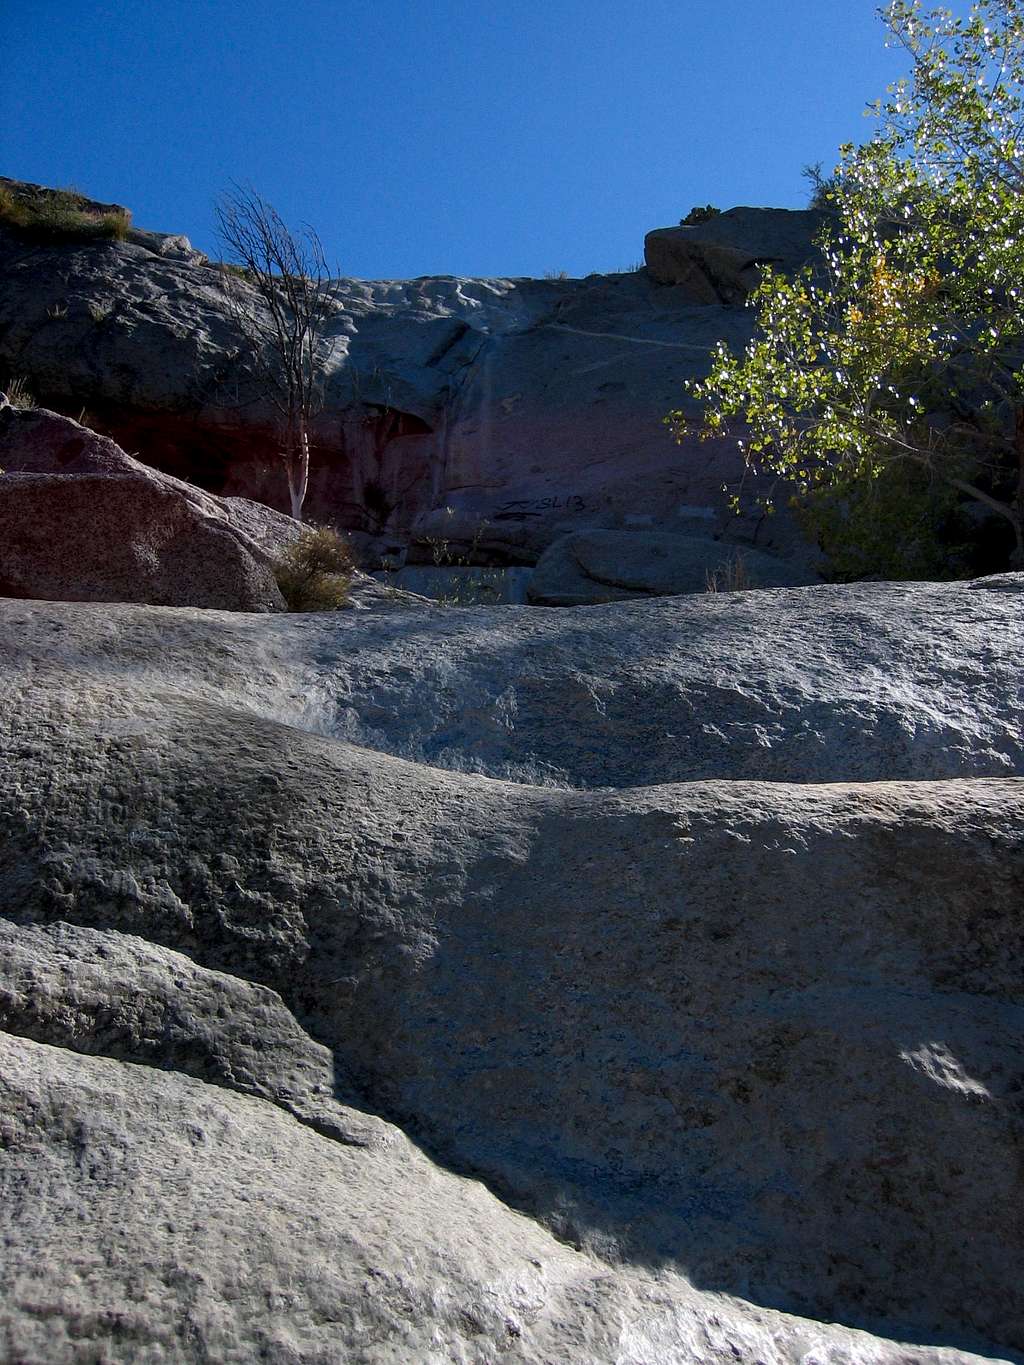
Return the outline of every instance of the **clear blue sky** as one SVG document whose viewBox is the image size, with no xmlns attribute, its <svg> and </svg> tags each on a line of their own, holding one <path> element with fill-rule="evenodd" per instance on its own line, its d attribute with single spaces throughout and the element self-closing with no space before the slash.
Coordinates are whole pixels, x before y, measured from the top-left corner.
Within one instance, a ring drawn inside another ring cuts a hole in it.
<svg viewBox="0 0 1024 1365">
<path fill-rule="evenodd" d="M 804 206 L 803 164 L 821 160 L 831 167 L 838 144 L 870 135 L 862 110 L 903 68 L 868 0 L 360 0 L 0 0 L 0 173 L 53 185 L 74 185 L 94 197 L 126 203 L 140 226 L 187 233 L 199 247 L 216 254 L 211 201 L 232 180 L 254 185 L 291 223 L 312 222 L 343 274 L 392 279 L 424 274 L 535 275 L 562 268 L 572 275 L 626 268 L 641 257 L 645 231 L 676 222 L 695 203 Z"/>
</svg>

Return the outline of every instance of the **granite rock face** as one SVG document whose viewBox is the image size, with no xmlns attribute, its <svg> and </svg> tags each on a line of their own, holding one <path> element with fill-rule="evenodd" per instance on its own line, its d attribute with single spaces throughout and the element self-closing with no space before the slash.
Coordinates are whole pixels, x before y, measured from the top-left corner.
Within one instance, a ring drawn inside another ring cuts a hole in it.
<svg viewBox="0 0 1024 1365">
<path fill-rule="evenodd" d="M 1020 616 L 1015 593 L 945 585 L 871 586 L 659 599 L 569 611 L 517 608 L 295 618 L 88 604 L 0 603 L 8 695 L 0 714 L 0 1021 L 4 1033 L 0 1218 L 14 1287 L 0 1310 L 0 1341 L 11 1358 L 132 1360 L 144 1354 L 308 1360 L 887 1362 L 1019 1359 L 1024 1342 L 1021 1254 L 1024 817 Z"/>
<path fill-rule="evenodd" d="M 0 591 L 9 596 L 55 600 L 128 601 L 249 611 L 278 611 L 285 607 L 271 569 L 273 535 L 263 511 L 233 499 L 230 506 L 197 488 L 145 466 L 105 438 L 67 418 L 41 409 L 22 410 L 0 405 Z M 246 532 L 252 522 L 264 529 L 258 538 Z M 287 539 L 278 529 L 278 549 Z"/>
<path fill-rule="evenodd" d="M 645 263 L 650 274 L 658 283 L 682 287 L 703 302 L 729 306 L 743 303 L 758 283 L 760 268 L 765 266 L 790 274 L 814 260 L 813 242 L 828 221 L 828 214 L 820 210 L 791 210 L 738 207 L 726 211 L 696 225 L 655 229 L 645 237 Z"/>
<path fill-rule="evenodd" d="M 212 618 L 208 628 L 191 613 L 138 614 L 132 607 L 103 613 L 55 607 L 57 627 L 10 625 L 0 637 L 3 654 L 39 671 L 72 667 L 90 673 L 115 640 L 127 652 L 159 650 L 162 670 L 184 690 L 298 728 L 421 764 L 559 788 L 621 788 L 715 779 L 795 783 L 905 781 L 1017 776 L 1024 766 L 1024 699 L 1019 662 L 1024 641 L 1019 595 L 954 584 L 863 585 L 674 597 L 577 609 L 521 607 L 459 611 L 423 606 L 414 623 L 401 611 L 378 619 L 368 613 L 272 618 L 256 627 L 245 617 Z M 207 629 L 216 632 L 217 649 L 209 649 Z"/>
<path fill-rule="evenodd" d="M 648 532 L 589 531 L 567 536 L 551 544 L 541 557 L 529 582 L 528 599 L 537 605 L 558 606 L 589 605 L 649 596 L 726 591 L 742 588 L 793 586 L 814 581 L 811 572 L 801 572 L 798 564 L 704 537 Z"/>
<path fill-rule="evenodd" d="M 979 1358 L 952 1351 L 900 1346 L 836 1326 L 824 1327 L 694 1289 L 678 1274 L 610 1267 L 559 1242 L 530 1219 L 514 1213 L 477 1183 L 439 1169 L 393 1128 L 387 1142 L 367 1148 L 331 1141 L 264 1102 L 149 1066 L 85 1056 L 0 1033 L 0 1128 L 4 1141 L 0 1178 L 4 1222 L 17 1219 L 17 1236 L 5 1243 L 5 1280 L 13 1287 L 0 1309 L 0 1349 L 5 1359 L 61 1365 L 153 1359 L 294 1362 L 491 1362 L 615 1361 L 619 1365 L 735 1365 L 736 1361 L 781 1365 L 814 1358 L 858 1365 L 942 1365 Z"/>
<path fill-rule="evenodd" d="M 588 528 L 642 528 L 706 534 L 716 528 L 770 552 L 789 553 L 794 543 L 785 519 L 729 518 L 720 488 L 742 469 L 733 441 L 673 443 L 662 420 L 680 402 L 683 379 L 705 372 L 710 351 L 721 339 L 741 347 L 750 336 L 751 313 L 708 296 L 705 283 L 664 284 L 642 270 L 571 280 L 427 278 L 413 281 L 337 280 L 324 410 L 317 422 L 307 515 L 357 531 L 376 549 L 412 542 L 412 556 L 432 563 L 431 540 L 475 543 L 497 561 L 532 563 L 557 536 Z M 76 415 L 87 407 L 89 420 L 147 463 L 215 492 L 287 506 L 272 413 L 246 379 L 245 344 L 232 307 L 232 294 L 250 286 L 167 235 L 135 233 L 127 242 L 31 246 L 0 231 L 0 375 L 24 376 L 41 402 Z M 784 233 L 772 211 L 737 210 L 746 259 L 774 259 L 813 227 L 808 214 L 789 214 Z"/>
<path fill-rule="evenodd" d="M 280 611 L 285 606 L 272 571 L 273 563 L 302 530 L 302 524 L 266 505 L 235 497 L 221 498 L 141 464 L 108 439 L 60 415 L 42 410 L 23 411 L 0 406 L 0 457 L 6 467 L 0 486 L 0 587 L 7 595 L 41 600 L 135 602 L 244 611 Z M 419 594 L 381 583 L 357 569 L 353 572 L 347 605 L 355 610 L 408 611 L 429 605 Z"/>
</svg>

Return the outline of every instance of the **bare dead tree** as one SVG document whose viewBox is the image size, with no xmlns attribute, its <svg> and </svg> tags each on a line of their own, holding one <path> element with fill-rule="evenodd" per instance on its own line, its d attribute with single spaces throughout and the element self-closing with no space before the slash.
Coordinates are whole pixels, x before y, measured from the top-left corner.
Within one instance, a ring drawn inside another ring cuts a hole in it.
<svg viewBox="0 0 1024 1365">
<path fill-rule="evenodd" d="M 287 227 L 275 209 L 253 190 L 235 187 L 215 206 L 220 238 L 228 257 L 244 270 L 246 278 L 229 281 L 233 310 L 250 347 L 252 374 L 261 393 L 277 412 L 292 515 L 300 521 L 309 479 L 311 421 L 323 407 L 326 366 L 333 346 L 326 327 L 334 311 L 334 288 L 318 234 L 306 224 L 297 235 Z"/>
</svg>

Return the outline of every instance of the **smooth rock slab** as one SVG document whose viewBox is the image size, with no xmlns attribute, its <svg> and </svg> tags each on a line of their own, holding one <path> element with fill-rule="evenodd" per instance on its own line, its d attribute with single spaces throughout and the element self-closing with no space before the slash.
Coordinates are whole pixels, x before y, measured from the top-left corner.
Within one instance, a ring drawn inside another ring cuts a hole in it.
<svg viewBox="0 0 1024 1365">
<path fill-rule="evenodd" d="M 0 603 L 0 652 L 23 668 L 121 675 L 124 658 L 136 659 L 142 675 L 282 722 L 430 765 L 555 786 L 620 787 L 714 778 L 807 782 L 1024 775 L 1024 619 L 1014 592 L 977 591 L 962 584 L 864 584 L 668 598 L 571 610 L 534 608 L 421 609 L 416 615 L 340 612 L 325 616 L 257 618 L 147 609 Z"/>
<path fill-rule="evenodd" d="M 114 936 L 130 934 L 191 959 L 196 968 L 271 988 L 367 1108 L 405 1125 L 450 1165 L 484 1175 L 494 1188 L 608 1265 L 661 1265 L 709 1289 L 899 1337 L 992 1350 L 1024 1342 L 1020 1233 L 1024 809 L 1021 780 L 809 786 L 731 781 L 613 792 L 556 792 L 431 769 L 270 721 L 223 688 L 214 698 L 199 663 L 230 672 L 238 663 L 238 618 L 127 608 L 105 614 L 89 660 L 75 650 L 74 630 L 97 609 L 16 606 L 21 613 L 0 727 L 0 908 L 33 935 L 59 920 Z M 98 995 L 93 967 L 46 1016 L 55 1039 Z M 145 622 L 188 627 L 163 650 L 146 643 Z M 202 977 L 193 990 L 197 1037 L 209 1037 Z M 989 611 L 1007 606 L 1005 594 L 961 594 Z M 246 675 L 253 697 L 263 682 L 254 654 Z M 251 618 L 250 646 L 277 622 Z M 427 629 L 416 641 L 422 655 L 441 647 Z M 125 1028 L 117 1045 L 141 1047 L 139 1029 Z M 107 1036 L 79 1023 L 71 1037 Z M 433 617 L 406 618 L 407 634 Z M 194 669 L 178 669 L 186 642 Z"/>
<path fill-rule="evenodd" d="M 441 1171 L 396 1132 L 391 1144 L 371 1152 L 341 1146 L 303 1128 L 270 1104 L 180 1076 L 0 1035 L 0 1220 L 5 1240 L 0 1326 L 0 1355 L 27 1365 L 89 1365 L 93 1362 L 192 1361 L 383 1365 L 513 1362 L 529 1365 L 571 1360 L 624 1365 L 788 1365 L 813 1359 L 833 1365 L 959 1365 L 980 1358 L 953 1351 L 912 1348 L 696 1292 L 678 1276 L 609 1268 L 560 1244 L 529 1220 L 509 1210 L 477 1183 Z"/>
<path fill-rule="evenodd" d="M 540 558 L 528 586 L 529 601 L 540 606 L 581 606 L 653 596 L 726 591 L 737 584 L 746 589 L 803 585 L 814 580 L 813 574 L 801 573 L 796 565 L 750 549 L 707 538 L 653 532 L 597 530 L 572 534 L 553 543 Z"/>
</svg>

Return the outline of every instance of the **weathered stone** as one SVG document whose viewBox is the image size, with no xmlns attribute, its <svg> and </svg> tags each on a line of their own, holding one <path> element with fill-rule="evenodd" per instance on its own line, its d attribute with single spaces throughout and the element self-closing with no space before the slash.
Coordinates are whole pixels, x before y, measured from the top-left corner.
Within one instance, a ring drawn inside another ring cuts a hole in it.
<svg viewBox="0 0 1024 1365">
<path fill-rule="evenodd" d="M 97 931 L 60 923 L 36 927 L 14 925 L 0 918 L 0 1031 L 86 1054 L 96 1054 L 171 1070 L 270 1101 L 311 1127 L 340 1141 L 363 1146 L 392 1140 L 386 1125 L 337 1103 L 337 1096 L 353 1097 L 327 1049 L 306 1035 L 275 992 L 226 974 L 203 970 L 186 957 L 125 934 Z"/>
<path fill-rule="evenodd" d="M 254 543 L 271 559 L 276 559 L 284 548 L 294 541 L 302 532 L 302 524 L 288 515 L 265 504 L 239 497 L 223 497 L 216 501 L 229 521 L 241 534 Z"/>
<path fill-rule="evenodd" d="M 399 1362 L 546 1365 L 553 1361 L 615 1362 L 620 1365 L 789 1365 L 797 1359 L 841 1360 L 849 1365 L 950 1365 L 977 1359 L 951 1350 L 917 1349 L 696 1291 L 679 1274 L 609 1267 L 560 1243 L 529 1219 L 509 1210 L 477 1182 L 449 1175 L 394 1130 L 389 1143 L 366 1150 L 329 1141 L 262 1101 L 189 1078 L 0 1035 L 0 1220 L 4 1225 L 5 1295 L 0 1307 L 0 1352 L 5 1360 L 59 1365 L 150 1360 L 242 1362 Z"/>
<path fill-rule="evenodd" d="M 720 487 L 740 476 L 741 464 L 734 441 L 673 443 L 661 419 L 682 397 L 682 380 L 705 372 L 711 348 L 723 339 L 742 347 L 750 335 L 751 314 L 742 308 L 708 308 L 684 287 L 665 287 L 643 270 L 571 280 L 433 278 L 410 281 L 337 280 L 323 411 L 316 423 L 307 515 L 377 539 L 412 540 L 410 561 L 433 562 L 427 539 L 441 536 L 509 562 L 532 563 L 554 538 L 581 528 L 630 526 L 706 533 L 728 518 Z M 136 241 L 38 246 L 30 252 L 0 230 L 0 372 L 25 376 L 41 402 L 88 418 L 149 464 L 220 493 L 287 506 L 274 413 L 248 382 L 230 293 L 250 287 L 215 264 Z M 787 553 L 786 516 L 773 519 L 761 548 Z M 744 520 L 735 529 L 752 537 L 756 523 Z"/>
<path fill-rule="evenodd" d="M 303 530 L 301 523 L 265 505 L 240 498 L 221 498 L 140 464 L 110 440 L 61 416 L 40 409 L 24 412 L 0 407 L 0 455 L 7 469 L 0 486 L 0 586 L 7 595 L 48 600 L 124 601 L 249 611 L 280 610 L 285 606 L 273 575 L 273 563 Z M 353 574 L 347 605 L 358 610 L 389 611 L 428 607 L 428 599 L 380 583 L 357 569 Z"/>
<path fill-rule="evenodd" d="M 405 616 L 258 617 L 127 606 L 0 604 L 9 696 L 0 718 L 0 908 L 11 922 L 6 1025 L 35 1039 L 8 1045 L 1 1215 L 20 1290 L 4 1324 L 17 1351 L 75 1360 L 72 1333 L 124 1360 L 158 1337 L 172 1355 L 186 1330 L 213 1356 L 238 1359 L 257 1345 L 279 1359 L 496 1358 L 619 1360 L 955 1360 L 964 1354 L 898 1346 L 719 1300 L 717 1293 L 907 1339 L 991 1352 L 1024 1344 L 1020 1266 L 1024 781 L 970 775 L 1024 772 L 1017 665 L 1023 628 L 1011 594 L 947 585 L 869 586 L 666 599 L 564 612 L 509 608 Z M 580 1252 L 420 1156 L 407 1176 L 405 1141 L 329 1142 L 281 1109 L 324 1082 L 327 1047 L 340 1095 L 407 1129 L 447 1166 L 476 1173 Z M 672 768 L 729 780 L 574 792 L 439 770 L 438 762 L 507 775 L 512 762 L 623 787 Z M 42 1264 L 54 1285 L 87 1288 L 55 1290 L 41 1319 Z M 390 756 L 416 742 L 432 767 Z M 266 1064 L 249 1038 L 266 1020 Z M 959 779 L 837 782 L 843 776 Z M 187 1021 L 172 1015 L 176 974 Z M 111 948 L 109 985 L 94 954 Z M 115 1060 L 70 1056 L 108 1048 Z"/>
<path fill-rule="evenodd" d="M 1019 662 L 1024 649 L 1024 625 L 1014 593 L 977 591 L 964 584 L 865 584 L 673 597 L 573 610 L 515 607 L 463 611 L 423 610 L 414 624 L 401 611 L 379 620 L 362 613 L 274 617 L 257 628 L 245 617 L 216 618 L 216 650 L 193 613 L 8 605 L 0 619 L 0 654 L 40 669 L 102 669 L 113 638 L 128 654 L 158 652 L 165 672 L 185 689 L 294 725 L 418 762 L 515 780 L 576 787 L 622 787 L 719 778 L 791 782 L 909 780 L 1024 775 L 1024 707 Z"/>
<path fill-rule="evenodd" d="M 737 545 L 705 538 L 644 531 L 620 532 L 599 530 L 572 534 L 553 543 L 540 558 L 528 585 L 528 600 L 540 606 L 580 606 L 649 596 L 801 585 L 815 580 L 810 572 L 801 573 L 797 565 Z"/>
<path fill-rule="evenodd" d="M 1010 572 L 984 576 L 970 581 L 969 586 L 973 588 L 1013 593 L 1024 592 L 1024 573 L 1018 572 Z"/>
<path fill-rule="evenodd" d="M 794 210 L 736 207 L 695 225 L 655 229 L 645 237 L 645 263 L 653 279 L 662 284 L 679 286 L 699 303 L 732 306 L 743 303 L 759 281 L 759 268 L 766 265 L 790 274 L 814 258 L 813 242 L 829 218 L 822 210 Z"/>
<path fill-rule="evenodd" d="M 229 515 L 216 497 L 138 463 L 112 442 L 69 419 L 41 409 L 23 411 L 0 407 L 0 463 L 6 472 L 0 480 L 0 590 L 10 596 L 57 600 L 129 601 L 247 611 L 277 611 L 284 606 L 270 566 L 271 554 L 238 528 L 245 514 L 236 507 Z"/>
</svg>

